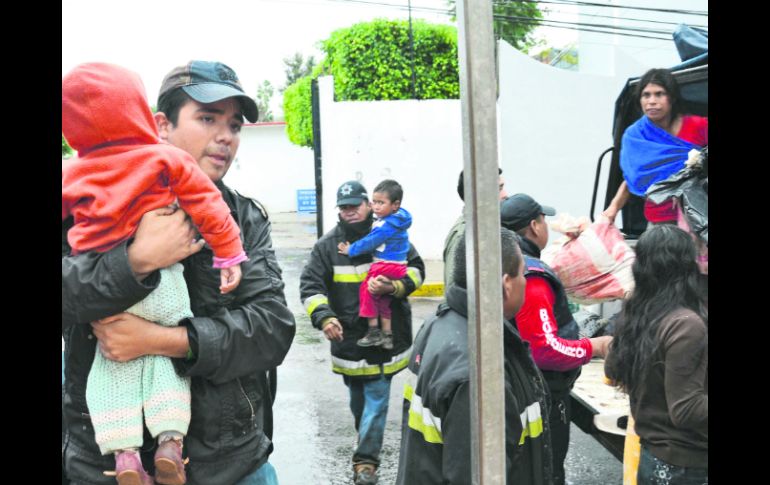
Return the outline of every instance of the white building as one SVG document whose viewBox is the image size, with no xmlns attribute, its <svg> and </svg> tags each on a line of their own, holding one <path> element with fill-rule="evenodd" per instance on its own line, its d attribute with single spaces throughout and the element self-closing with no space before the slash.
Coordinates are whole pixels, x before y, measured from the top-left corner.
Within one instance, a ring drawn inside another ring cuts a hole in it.
<svg viewBox="0 0 770 485">
<path fill-rule="evenodd" d="M 598 156 L 613 143 L 611 136 L 614 103 L 628 78 L 638 76 L 651 67 L 673 67 L 681 61 L 670 34 L 667 41 L 584 32 L 579 34 L 579 71 L 567 71 L 541 64 L 501 42 L 499 53 L 498 145 L 499 160 L 509 193 L 526 192 L 543 203 L 574 216 L 588 216 Z M 321 118 L 323 205 L 324 232 L 336 224 L 335 191 L 341 182 L 358 179 L 370 190 L 383 178 L 395 178 L 405 189 L 404 205 L 415 217 L 409 236 L 425 259 L 441 259 L 445 235 L 463 208 L 456 191 L 457 177 L 463 166 L 460 100 L 412 100 L 365 102 L 338 102 L 333 100 L 333 79 L 319 78 Z M 290 144 L 281 123 L 247 125 L 244 129 L 238 159 L 225 180 L 236 189 L 263 202 L 271 212 L 297 211 L 297 190 L 315 188 L 313 151 Z M 675 3 L 656 0 L 607 0 L 618 7 L 579 7 L 581 22 L 634 25 L 630 18 L 667 22 L 659 27 L 672 32 L 676 24 L 684 21 L 696 25 L 707 25 L 708 17 L 622 8 L 628 6 L 708 12 L 706 0 L 681 0 Z M 597 198 L 598 212 L 604 204 L 606 162 Z M 600 20 L 592 15 L 612 16 Z"/>
</svg>

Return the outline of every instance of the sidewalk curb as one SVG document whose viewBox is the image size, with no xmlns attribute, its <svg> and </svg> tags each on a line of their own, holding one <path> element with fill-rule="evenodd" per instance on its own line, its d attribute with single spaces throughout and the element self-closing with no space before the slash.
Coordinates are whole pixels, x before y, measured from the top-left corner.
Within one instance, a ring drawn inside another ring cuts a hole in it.
<svg viewBox="0 0 770 485">
<path fill-rule="evenodd" d="M 440 282 L 438 283 L 425 283 L 409 295 L 411 297 L 443 297 L 444 293 L 444 284 Z"/>
</svg>

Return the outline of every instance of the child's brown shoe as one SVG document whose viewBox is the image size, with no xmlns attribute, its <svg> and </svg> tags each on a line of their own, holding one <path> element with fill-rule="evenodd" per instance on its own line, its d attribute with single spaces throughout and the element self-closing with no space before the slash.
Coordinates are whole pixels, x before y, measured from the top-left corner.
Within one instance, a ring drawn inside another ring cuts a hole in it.
<svg viewBox="0 0 770 485">
<path fill-rule="evenodd" d="M 160 443 L 154 457 L 156 472 L 155 477 L 155 481 L 160 484 L 169 485 L 182 485 L 186 483 L 185 464 L 182 458 L 182 445 L 181 440 L 169 439 Z"/>
</svg>

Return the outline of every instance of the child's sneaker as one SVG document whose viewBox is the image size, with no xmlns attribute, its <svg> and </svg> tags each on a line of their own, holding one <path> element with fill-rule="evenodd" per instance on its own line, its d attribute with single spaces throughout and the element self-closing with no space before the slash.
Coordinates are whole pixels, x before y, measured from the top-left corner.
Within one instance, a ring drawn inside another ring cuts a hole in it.
<svg viewBox="0 0 770 485">
<path fill-rule="evenodd" d="M 159 444 L 154 457 L 156 472 L 155 479 L 157 483 L 167 485 L 182 485 L 186 483 L 185 464 L 182 458 L 182 444 L 180 440 L 172 439 L 168 439 Z"/>
<path fill-rule="evenodd" d="M 144 469 L 139 454 L 134 451 L 122 451 L 117 454 L 116 459 L 116 467 L 115 474 L 118 485 L 155 485 L 152 478 Z"/>
<path fill-rule="evenodd" d="M 385 349 L 389 350 L 393 349 L 393 337 L 392 333 L 383 332 L 383 336 L 381 341 L 381 345 L 383 349 Z"/>
<path fill-rule="evenodd" d="M 379 328 L 375 327 L 369 327 L 366 335 L 357 341 L 357 345 L 363 347 L 367 347 L 380 345 L 383 340 L 383 332 Z"/>
</svg>

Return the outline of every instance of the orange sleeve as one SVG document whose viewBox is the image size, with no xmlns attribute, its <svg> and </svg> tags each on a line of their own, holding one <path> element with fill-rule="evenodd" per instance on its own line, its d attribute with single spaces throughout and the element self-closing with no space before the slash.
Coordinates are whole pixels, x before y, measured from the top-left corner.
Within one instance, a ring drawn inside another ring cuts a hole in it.
<svg viewBox="0 0 770 485">
<path fill-rule="evenodd" d="M 179 205 L 191 218 L 206 241 L 211 247 L 214 255 L 220 258 L 231 258 L 242 254 L 244 250 L 240 238 L 240 229 L 230 213 L 230 209 L 225 202 L 219 190 L 203 171 L 199 167 L 193 157 L 181 150 L 175 149 L 182 153 L 178 156 L 168 158 L 169 185 L 177 197 Z"/>
</svg>

